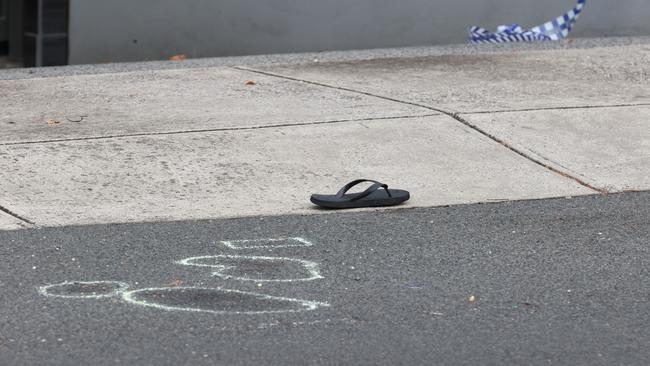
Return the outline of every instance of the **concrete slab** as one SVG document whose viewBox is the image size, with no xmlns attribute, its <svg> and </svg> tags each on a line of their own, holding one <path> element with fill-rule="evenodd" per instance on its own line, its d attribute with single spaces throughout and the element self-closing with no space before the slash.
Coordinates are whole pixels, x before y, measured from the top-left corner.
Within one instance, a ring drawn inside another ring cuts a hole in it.
<svg viewBox="0 0 650 366">
<path fill-rule="evenodd" d="M 3 212 L 0 212 L 0 230 L 15 230 L 25 228 L 25 227 L 21 222 L 21 221 Z"/>
<path fill-rule="evenodd" d="M 650 107 L 610 108 L 518 112 L 472 115 L 462 115 L 466 120 L 531 156 L 600 188 L 612 192 L 630 190 L 650 190 Z"/>
<path fill-rule="evenodd" d="M 95 137 L 115 135 L 153 133 L 194 130 L 231 128 L 324 121 L 407 116 L 431 114 L 425 109 L 381 100 L 348 92 L 226 68 L 148 71 L 128 73 L 0 81 L 0 125 L 3 131 L 0 143 Z M 255 85 L 244 85 L 249 80 L 255 81 Z"/>
<path fill-rule="evenodd" d="M 650 103 L 650 48 L 646 45 L 631 45 L 614 48 L 569 49 L 529 52 L 511 52 L 386 59 L 350 62 L 318 63 L 281 66 L 260 66 L 256 69 L 301 79 L 357 90 L 455 112 L 470 112 L 565 107 Z"/>
<path fill-rule="evenodd" d="M 344 182 L 360 177 L 380 179 L 394 186 L 410 190 L 413 198 L 406 207 L 445 205 L 508 199 L 521 199 L 588 194 L 593 192 L 520 156 L 446 116 L 433 116 L 425 118 L 355 122 L 336 124 L 203 133 L 151 136 L 0 146 L 0 178 L 6 188 L 0 196 L 0 202 L 4 202 L 44 226 L 101 223 L 284 214 L 289 213 L 311 214 L 324 212 L 313 208 L 308 199 L 311 193 L 335 192 Z"/>
</svg>

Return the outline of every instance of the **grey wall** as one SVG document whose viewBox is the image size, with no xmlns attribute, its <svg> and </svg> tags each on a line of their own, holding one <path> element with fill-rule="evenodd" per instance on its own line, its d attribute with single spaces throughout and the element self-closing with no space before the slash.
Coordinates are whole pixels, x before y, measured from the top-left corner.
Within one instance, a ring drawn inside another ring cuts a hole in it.
<svg viewBox="0 0 650 366">
<path fill-rule="evenodd" d="M 556 17 L 574 6 L 575 0 L 262 0 L 71 0 L 70 37 L 70 63 L 90 63 L 164 59 L 177 54 L 184 54 L 192 58 L 199 57 L 326 50 L 426 45 L 466 42 L 466 28 L 471 25 L 495 27 L 500 24 L 520 23 L 525 26 L 533 26 Z M 574 36 L 650 35 L 650 4 L 648 0 L 588 0 Z"/>
</svg>

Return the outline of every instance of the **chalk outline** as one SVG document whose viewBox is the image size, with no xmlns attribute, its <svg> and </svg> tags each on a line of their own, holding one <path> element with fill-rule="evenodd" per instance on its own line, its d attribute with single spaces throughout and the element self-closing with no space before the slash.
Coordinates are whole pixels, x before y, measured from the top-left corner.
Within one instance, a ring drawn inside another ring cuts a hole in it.
<svg viewBox="0 0 650 366">
<path fill-rule="evenodd" d="M 279 248 L 292 247 L 309 247 L 314 245 L 313 243 L 303 238 L 299 237 L 283 237 L 279 238 L 248 239 L 220 241 L 222 244 L 231 249 L 237 250 L 254 249 L 266 248 L 267 249 Z M 291 241 L 291 240 L 299 242 L 296 244 L 272 245 L 237 246 L 236 243 L 274 242 L 285 241 Z"/>
<path fill-rule="evenodd" d="M 186 258 L 175 262 L 178 264 L 187 266 L 208 267 L 218 269 L 211 275 L 226 279 L 230 279 L 242 281 L 267 282 L 291 282 L 310 281 L 324 278 L 320 274 L 319 265 L 315 262 L 295 258 L 277 257 L 255 256 L 225 255 L 211 255 L 207 256 L 201 256 Z M 206 259 L 220 259 L 218 258 L 231 259 L 243 259 L 269 261 L 281 261 L 298 262 L 306 269 L 310 276 L 302 278 L 282 279 L 258 279 L 246 277 L 233 276 L 225 273 L 224 272 L 237 266 L 234 266 L 193 263 L 191 261 Z"/>
<path fill-rule="evenodd" d="M 118 296 L 126 291 L 130 287 L 127 283 L 119 281 L 66 281 L 61 283 L 56 284 L 52 284 L 38 287 L 38 292 L 42 295 L 48 297 L 70 298 L 87 299 L 94 299 L 107 298 L 111 297 Z M 105 294 L 77 295 L 69 295 L 53 294 L 48 292 L 49 289 L 55 287 L 68 285 L 72 284 L 92 285 L 97 284 L 110 284 L 117 285 L 117 289 L 116 289 L 109 293 Z"/>
<path fill-rule="evenodd" d="M 146 288 L 122 292 L 122 299 L 127 303 L 147 307 L 151 307 L 162 310 L 173 311 L 202 312 L 216 314 L 241 314 L 245 315 L 266 314 L 294 312 L 311 311 L 318 309 L 320 307 L 330 307 L 328 303 L 267 295 L 258 293 L 236 290 L 226 289 L 219 287 L 209 288 L 211 287 L 162 287 L 158 288 Z M 183 290 L 205 290 L 220 291 L 228 293 L 236 293 L 250 295 L 269 300 L 277 300 L 298 303 L 305 307 L 304 309 L 276 310 L 246 311 L 224 311 L 200 309 L 188 307 L 187 308 L 179 306 L 162 305 L 141 300 L 136 300 L 134 296 L 141 292 L 148 291 L 161 291 L 165 292 Z"/>
</svg>

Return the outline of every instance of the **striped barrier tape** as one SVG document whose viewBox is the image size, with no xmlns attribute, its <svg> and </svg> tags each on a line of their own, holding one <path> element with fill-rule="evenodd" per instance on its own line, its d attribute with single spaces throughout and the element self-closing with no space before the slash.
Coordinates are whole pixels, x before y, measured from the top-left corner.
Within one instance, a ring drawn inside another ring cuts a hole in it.
<svg viewBox="0 0 650 366">
<path fill-rule="evenodd" d="M 553 20 L 525 31 L 520 25 L 516 24 L 499 26 L 496 32 L 491 32 L 483 28 L 474 26 L 469 29 L 469 36 L 470 42 L 475 44 L 486 43 L 528 42 L 531 41 L 555 41 L 560 40 L 568 36 L 580 15 L 587 0 L 577 0 L 576 6 L 571 10 Z"/>
</svg>

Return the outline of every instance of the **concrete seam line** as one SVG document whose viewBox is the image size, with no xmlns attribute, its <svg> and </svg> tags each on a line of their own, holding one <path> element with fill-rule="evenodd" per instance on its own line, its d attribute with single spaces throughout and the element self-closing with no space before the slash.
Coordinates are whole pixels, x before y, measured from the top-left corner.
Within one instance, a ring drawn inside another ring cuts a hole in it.
<svg viewBox="0 0 650 366">
<path fill-rule="evenodd" d="M 430 113 L 428 114 L 400 116 L 378 117 L 371 117 L 367 118 L 309 122 L 290 123 L 241 127 L 230 127 L 209 129 L 187 130 L 160 132 L 137 133 L 112 135 L 71 138 L 52 139 L 48 140 L 25 141 L 9 142 L 0 143 L 0 146 L 11 146 L 63 142 L 68 142 L 98 140 L 120 138 L 173 135 L 212 132 L 245 131 L 265 129 L 298 127 L 333 124 L 338 124 L 359 122 L 380 121 L 394 119 L 410 119 L 423 118 L 442 115 L 439 113 Z"/>
<path fill-rule="evenodd" d="M 549 170 L 565 178 L 571 179 L 583 186 L 604 195 L 609 193 L 607 190 L 594 186 L 589 183 L 551 166 L 531 156 L 509 144 L 503 140 L 472 124 L 468 121 L 461 117 L 459 113 L 451 112 L 438 108 L 428 106 L 417 103 L 399 100 L 394 98 L 379 95 L 367 92 L 311 81 L 282 75 L 264 71 L 237 66 L 235 69 L 261 74 L 269 76 L 302 82 L 324 87 L 353 92 L 399 103 L 420 107 L 441 113 L 446 115 L 497 143 L 528 160 Z"/>
<path fill-rule="evenodd" d="M 472 124 L 457 114 L 450 115 L 459 122 L 467 126 L 498 143 L 515 153 L 559 175 L 563 177 L 571 179 L 580 184 L 603 195 L 610 194 L 607 190 L 595 186 L 579 178 L 557 168 L 553 167 L 553 166 L 533 157 L 519 149 L 516 148 L 505 141 Z"/>
<path fill-rule="evenodd" d="M 1 205 L 0 206 L 0 211 L 1 211 L 21 221 L 30 225 L 36 226 L 35 222 L 32 221 L 12 211 Z"/>
<path fill-rule="evenodd" d="M 544 111 L 565 110 L 590 109 L 617 108 L 641 107 L 646 106 L 650 106 L 650 103 L 633 103 L 629 104 L 598 105 L 569 106 L 551 107 L 532 108 L 522 109 L 501 110 L 489 111 L 478 111 L 458 112 L 459 115 L 491 114 L 515 113 L 520 112 Z"/>
<path fill-rule="evenodd" d="M 585 175 L 579 172 L 575 171 L 559 162 L 552 159 L 544 155 L 539 152 L 527 147 L 523 146 L 518 146 L 519 149 L 527 151 L 535 156 L 540 160 L 548 162 L 559 168 L 559 169 L 572 175 L 583 177 L 581 179 L 592 182 L 591 185 L 596 185 L 597 180 L 591 177 Z"/>
</svg>

